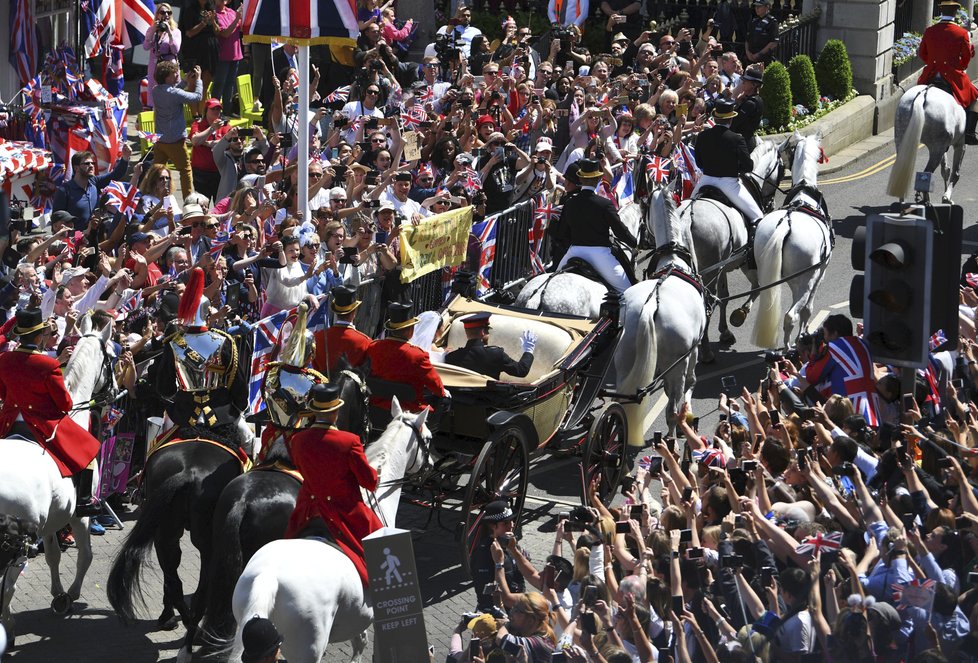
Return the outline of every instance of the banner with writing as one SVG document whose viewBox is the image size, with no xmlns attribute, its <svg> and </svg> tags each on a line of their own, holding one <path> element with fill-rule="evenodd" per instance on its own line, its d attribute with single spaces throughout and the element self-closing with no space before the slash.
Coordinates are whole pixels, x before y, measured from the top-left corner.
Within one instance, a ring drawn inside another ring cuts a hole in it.
<svg viewBox="0 0 978 663">
<path fill-rule="evenodd" d="M 442 268 L 461 264 L 465 259 L 469 236 L 471 232 L 473 214 L 471 206 L 428 217 L 417 226 L 403 225 L 400 233 L 401 283 L 408 283 L 419 277 Z"/>
</svg>

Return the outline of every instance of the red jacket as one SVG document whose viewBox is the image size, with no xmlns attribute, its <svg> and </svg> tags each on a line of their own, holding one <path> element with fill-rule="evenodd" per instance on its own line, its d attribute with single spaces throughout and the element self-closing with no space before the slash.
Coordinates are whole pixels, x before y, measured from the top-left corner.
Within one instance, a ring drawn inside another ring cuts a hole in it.
<svg viewBox="0 0 978 663">
<path fill-rule="evenodd" d="M 321 517 L 340 546 L 352 560 L 366 587 L 367 575 L 361 539 L 383 526 L 380 520 L 362 501 L 360 486 L 373 492 L 378 486 L 378 475 L 367 461 L 362 444 L 356 435 L 333 428 L 312 427 L 295 433 L 289 440 L 290 451 L 294 464 L 304 477 L 286 533 L 287 538 L 297 536 L 311 518 Z"/>
<path fill-rule="evenodd" d="M 425 390 L 437 396 L 444 396 L 444 387 L 440 377 L 430 362 L 428 352 L 405 341 L 393 338 L 374 341 L 367 351 L 367 358 L 371 361 L 370 370 L 372 375 L 390 381 L 400 382 L 414 387 L 415 400 L 400 403 L 402 409 L 415 412 L 426 407 Z M 371 405 L 379 408 L 390 409 L 391 399 L 371 396 Z"/>
<path fill-rule="evenodd" d="M 967 66 L 975 53 L 974 47 L 970 42 L 969 33 L 962 27 L 952 22 L 940 22 L 930 27 L 925 31 L 917 54 L 926 65 L 917 84 L 928 84 L 938 73 L 950 85 L 954 97 L 966 110 L 978 97 L 978 92 L 966 73 Z"/>
<path fill-rule="evenodd" d="M 313 365 L 315 369 L 326 375 L 332 375 L 332 371 L 341 355 L 345 355 L 350 365 L 356 367 L 362 362 L 367 351 L 372 342 L 371 338 L 349 325 L 343 324 L 335 324 L 322 332 L 316 332 L 316 349 Z"/>
<path fill-rule="evenodd" d="M 0 353 L 0 400 L 4 401 L 0 414 L 0 438 L 7 437 L 19 413 L 31 429 L 38 443 L 52 455 L 63 477 L 70 476 L 87 467 L 100 450 L 100 444 L 89 432 L 70 419 L 67 413 L 73 405 L 65 385 L 58 361 L 41 353 L 24 349 L 16 350 Z"/>
</svg>

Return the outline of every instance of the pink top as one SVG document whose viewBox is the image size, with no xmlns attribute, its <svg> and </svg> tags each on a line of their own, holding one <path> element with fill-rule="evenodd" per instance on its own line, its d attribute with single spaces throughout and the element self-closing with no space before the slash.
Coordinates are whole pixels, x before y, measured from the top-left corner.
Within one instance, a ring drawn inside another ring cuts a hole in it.
<svg viewBox="0 0 978 663">
<path fill-rule="evenodd" d="M 237 12 L 226 5 L 225 8 L 215 13 L 216 20 L 220 30 L 224 30 L 229 26 L 237 22 L 237 25 L 230 35 L 226 37 L 218 36 L 218 61 L 237 61 L 243 59 L 241 40 L 242 34 L 240 21 L 238 22 Z"/>
<path fill-rule="evenodd" d="M 394 24 L 386 20 L 384 20 L 382 28 L 384 39 L 389 43 L 398 42 L 407 38 L 411 32 L 411 26 L 407 25 L 398 30 Z"/>
</svg>

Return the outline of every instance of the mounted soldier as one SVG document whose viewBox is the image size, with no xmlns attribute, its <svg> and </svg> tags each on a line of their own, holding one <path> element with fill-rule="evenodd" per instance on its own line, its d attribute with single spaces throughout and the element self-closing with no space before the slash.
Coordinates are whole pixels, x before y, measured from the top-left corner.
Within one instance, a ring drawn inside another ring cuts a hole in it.
<svg viewBox="0 0 978 663">
<path fill-rule="evenodd" d="M 978 125 L 978 91 L 966 72 L 968 66 L 975 53 L 968 30 L 954 22 L 955 15 L 961 8 L 960 4 L 951 0 L 943 0 L 939 5 L 941 12 L 940 20 L 925 31 L 918 50 L 918 55 L 926 65 L 918 81 L 919 85 L 938 85 L 946 89 L 966 111 L 965 141 L 969 146 L 978 144 L 976 129 Z"/>
</svg>

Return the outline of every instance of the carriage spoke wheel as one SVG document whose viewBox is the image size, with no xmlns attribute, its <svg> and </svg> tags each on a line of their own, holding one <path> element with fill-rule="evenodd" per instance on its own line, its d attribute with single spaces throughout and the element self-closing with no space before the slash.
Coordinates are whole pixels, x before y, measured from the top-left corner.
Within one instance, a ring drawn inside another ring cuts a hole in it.
<svg viewBox="0 0 978 663">
<path fill-rule="evenodd" d="M 627 418 L 623 407 L 617 403 L 607 403 L 601 409 L 595 418 L 589 430 L 582 461 L 588 486 L 594 477 L 599 477 L 598 494 L 605 505 L 610 504 L 619 485 L 624 470 L 627 440 Z M 583 502 L 587 505 L 587 495 L 582 495 Z"/>
<path fill-rule="evenodd" d="M 471 574 L 469 558 L 477 542 L 482 511 L 489 502 L 501 499 L 507 500 L 516 516 L 514 526 L 518 530 L 527 487 L 529 470 L 529 456 L 526 435 L 518 425 L 508 425 L 492 433 L 485 443 L 472 469 L 463 504 L 463 529 L 460 535 L 463 567 Z"/>
</svg>

